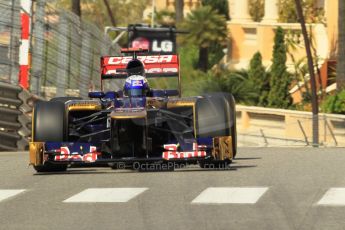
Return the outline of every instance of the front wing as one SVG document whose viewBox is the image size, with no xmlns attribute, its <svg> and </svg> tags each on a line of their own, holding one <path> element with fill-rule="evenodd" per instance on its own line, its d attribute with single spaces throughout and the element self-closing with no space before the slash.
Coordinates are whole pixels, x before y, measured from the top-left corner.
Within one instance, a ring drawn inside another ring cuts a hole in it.
<svg viewBox="0 0 345 230">
<path fill-rule="evenodd" d="M 128 163 L 141 162 L 139 163 L 158 162 L 167 162 L 171 161 L 176 162 L 194 162 L 206 160 L 233 160 L 232 145 L 232 141 L 231 136 L 222 136 L 224 137 L 205 138 L 199 139 L 195 142 L 191 144 L 190 150 L 179 151 L 179 143 L 173 143 L 164 145 L 164 150 L 161 154 L 161 157 L 150 157 L 150 153 L 145 157 L 140 158 L 134 157 L 113 158 L 111 153 L 105 152 L 101 150 L 101 147 L 91 143 L 67 142 L 30 142 L 30 165 L 37 166 L 43 165 L 47 162 L 61 164 L 72 164 L 76 163 L 91 164 L 99 164 L 121 162 Z"/>
</svg>

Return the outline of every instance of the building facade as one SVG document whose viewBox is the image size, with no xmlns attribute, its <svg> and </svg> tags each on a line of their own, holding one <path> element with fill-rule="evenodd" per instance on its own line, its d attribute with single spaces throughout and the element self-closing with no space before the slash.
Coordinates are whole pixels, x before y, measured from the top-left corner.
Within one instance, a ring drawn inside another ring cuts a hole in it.
<svg viewBox="0 0 345 230">
<path fill-rule="evenodd" d="M 294 62 L 305 58 L 305 50 L 303 37 L 301 33 L 301 28 L 299 23 L 283 23 L 279 22 L 279 0 L 264 0 L 264 16 L 261 22 L 254 22 L 249 13 L 250 4 L 250 0 L 228 0 L 229 12 L 230 19 L 227 23 L 229 42 L 227 52 L 222 61 L 222 65 L 230 69 L 247 69 L 251 59 L 255 53 L 259 51 L 262 56 L 264 65 L 269 68 L 272 62 L 272 54 L 274 43 L 275 31 L 280 25 L 286 32 L 286 39 L 295 44 L 295 47 L 290 49 L 287 62 L 288 70 L 294 72 Z M 317 57 L 317 65 L 322 73 L 319 82 L 325 88 L 329 86 L 327 77 L 329 74 L 330 69 L 334 69 L 337 52 L 338 26 L 338 4 L 339 0 L 315 0 L 316 7 L 323 9 L 325 22 L 320 23 L 307 24 L 307 28 L 312 38 L 312 48 L 314 57 Z M 175 0 L 154 0 L 155 2 L 157 11 L 165 9 L 174 11 Z M 184 11 L 184 15 L 201 5 L 201 0 L 185 0 Z M 301 95 L 294 95 L 295 102 L 300 100 Z M 294 94 L 299 87 L 295 87 L 291 90 L 291 94 Z"/>
<path fill-rule="evenodd" d="M 250 60 L 254 53 L 258 51 L 262 54 L 264 63 L 268 67 L 271 63 L 275 32 L 276 28 L 280 25 L 287 33 L 287 38 L 300 44 L 293 52 L 296 60 L 305 57 L 304 44 L 299 23 L 278 23 L 279 13 L 278 0 L 265 0 L 265 14 L 261 22 L 254 22 L 249 14 L 249 0 L 229 0 L 230 16 L 231 19 L 228 22 L 228 27 L 230 42 L 228 57 L 229 67 L 237 69 L 243 68 L 247 68 Z M 313 24 L 308 24 L 307 27 L 313 38 L 313 45 L 315 49 L 314 55 L 318 56 L 319 66 L 323 64 L 326 60 L 334 60 L 336 57 L 336 52 L 338 32 L 338 0 L 318 0 L 318 7 L 323 8 L 325 13 L 326 24 L 321 23 Z M 291 58 L 288 58 L 288 66 L 292 62 Z"/>
<path fill-rule="evenodd" d="M 147 18 L 150 14 L 152 11 L 152 2 L 155 6 L 155 10 L 158 11 L 166 10 L 171 11 L 175 11 L 175 0 L 151 0 L 151 2 L 144 12 L 144 18 Z M 195 9 L 200 6 L 201 6 L 201 0 L 184 0 L 184 14 L 185 16 L 194 9 Z"/>
</svg>

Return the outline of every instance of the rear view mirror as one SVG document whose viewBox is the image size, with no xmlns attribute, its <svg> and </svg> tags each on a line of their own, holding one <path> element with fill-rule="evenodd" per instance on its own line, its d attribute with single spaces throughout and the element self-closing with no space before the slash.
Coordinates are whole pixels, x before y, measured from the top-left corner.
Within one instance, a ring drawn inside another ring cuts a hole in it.
<svg viewBox="0 0 345 230">
<path fill-rule="evenodd" d="M 104 92 L 98 91 L 94 91 L 96 92 L 89 92 L 88 95 L 90 98 L 103 98 L 105 96 Z"/>
<path fill-rule="evenodd" d="M 175 90 L 165 90 L 165 95 L 168 96 L 179 96 L 179 91 L 174 89 Z"/>
<path fill-rule="evenodd" d="M 179 91 L 174 89 L 175 90 L 159 90 L 153 89 L 151 92 L 150 96 L 155 97 L 164 97 L 179 96 Z"/>
</svg>

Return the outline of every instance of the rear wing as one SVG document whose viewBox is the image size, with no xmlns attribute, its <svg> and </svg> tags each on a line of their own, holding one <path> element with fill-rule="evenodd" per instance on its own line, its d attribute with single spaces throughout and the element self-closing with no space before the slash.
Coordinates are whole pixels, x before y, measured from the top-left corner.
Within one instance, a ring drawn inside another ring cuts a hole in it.
<svg viewBox="0 0 345 230">
<path fill-rule="evenodd" d="M 145 73 L 147 78 L 158 77 L 179 77 L 179 59 L 178 55 L 147 55 L 143 56 L 136 56 L 136 58 L 140 60 L 144 65 L 145 69 Z M 102 80 L 105 79 L 123 79 L 128 77 L 126 71 L 126 64 L 134 58 L 131 56 L 102 56 L 101 59 L 101 76 Z"/>
</svg>

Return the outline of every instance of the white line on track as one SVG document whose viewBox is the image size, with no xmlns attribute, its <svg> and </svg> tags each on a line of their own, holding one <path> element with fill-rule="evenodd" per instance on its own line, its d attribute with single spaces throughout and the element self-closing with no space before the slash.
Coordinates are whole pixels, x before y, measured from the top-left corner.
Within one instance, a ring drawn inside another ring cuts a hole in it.
<svg viewBox="0 0 345 230">
<path fill-rule="evenodd" d="M 192 201 L 192 204 L 255 204 L 260 198 L 268 189 L 268 187 L 210 187 L 206 189 L 198 196 Z"/>
<path fill-rule="evenodd" d="M 18 189 L 14 190 L 8 189 L 3 189 L 5 190 L 0 190 L 0 202 L 4 200 L 17 195 L 25 191 L 25 189 Z"/>
<path fill-rule="evenodd" d="M 147 190 L 149 188 L 91 188 L 83 191 L 65 200 L 64 202 L 69 203 L 77 203 L 81 202 L 85 203 L 86 202 L 91 203 L 95 202 L 98 203 L 98 202 L 102 203 L 123 202 L 127 202 L 133 198 L 137 196 Z"/>
<path fill-rule="evenodd" d="M 345 206 L 345 188 L 330 188 L 325 194 L 317 203 L 317 205 L 334 206 Z"/>
</svg>

